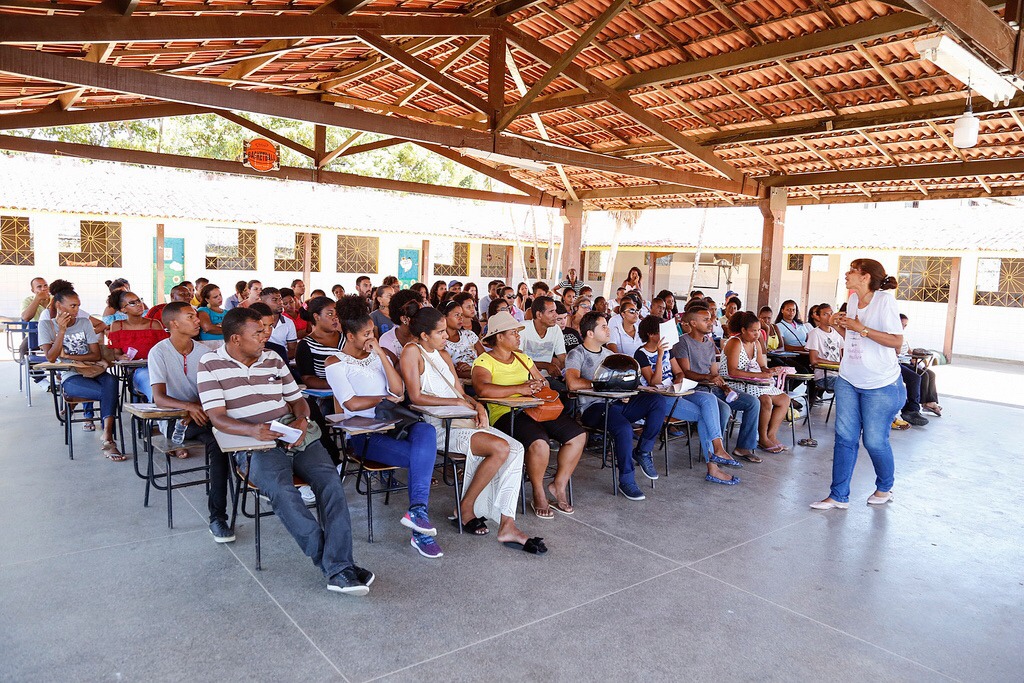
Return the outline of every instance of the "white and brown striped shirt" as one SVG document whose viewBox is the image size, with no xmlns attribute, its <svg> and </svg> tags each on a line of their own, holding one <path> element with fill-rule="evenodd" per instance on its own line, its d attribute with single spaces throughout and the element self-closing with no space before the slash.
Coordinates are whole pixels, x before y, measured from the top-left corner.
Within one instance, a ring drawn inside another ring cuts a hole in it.
<svg viewBox="0 0 1024 683">
<path fill-rule="evenodd" d="M 203 357 L 199 364 L 198 387 L 201 402 L 204 410 L 225 407 L 230 418 L 253 424 L 266 423 L 291 413 L 286 402 L 302 399 L 302 395 L 288 368 L 275 352 L 263 351 L 253 366 L 247 366 L 231 357 L 225 345 Z"/>
</svg>

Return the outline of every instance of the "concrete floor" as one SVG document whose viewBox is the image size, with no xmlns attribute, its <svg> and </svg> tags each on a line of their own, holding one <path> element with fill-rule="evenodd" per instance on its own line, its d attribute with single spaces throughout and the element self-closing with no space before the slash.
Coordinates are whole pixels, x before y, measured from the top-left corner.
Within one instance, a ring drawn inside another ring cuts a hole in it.
<svg viewBox="0 0 1024 683">
<path fill-rule="evenodd" d="M 399 521 L 404 497 L 387 509 L 377 500 L 376 544 L 366 543 L 364 500 L 351 495 L 357 561 L 379 576 L 367 598 L 349 598 L 326 591 L 324 580 L 273 517 L 264 522 L 263 572 L 255 571 L 251 521 L 240 522 L 236 544 L 216 546 L 207 530 L 201 488 L 175 493 L 175 529 L 167 529 L 164 499 L 142 508 L 143 485 L 127 463 L 111 463 L 98 456 L 98 436 L 80 433 L 78 456 L 70 462 L 47 396 L 29 410 L 19 394 L 12 363 L 0 365 L 0 426 L 9 444 L 0 454 L 0 681 L 109 680 L 574 680 L 929 680 L 1020 681 L 1024 663 L 1024 533 L 1019 409 L 945 397 L 946 417 L 893 437 L 897 458 L 896 502 L 880 510 L 863 504 L 874 484 L 867 456 L 858 463 L 849 511 L 814 512 L 806 504 L 827 494 L 831 462 L 831 435 L 817 414 L 819 449 L 801 448 L 742 469 L 743 485 L 728 488 L 704 483 L 700 468 L 686 469 L 685 443 L 673 443 L 671 471 L 643 503 L 610 496 L 608 472 L 587 456 L 575 477 L 578 512 L 549 521 L 522 516 L 523 530 L 544 537 L 551 551 L 543 558 L 510 551 L 491 538 L 460 537 L 444 526 L 439 537 L 446 557 L 434 562 L 416 556 Z M 451 490 L 435 488 L 430 510 L 436 523 L 452 508 Z"/>
</svg>

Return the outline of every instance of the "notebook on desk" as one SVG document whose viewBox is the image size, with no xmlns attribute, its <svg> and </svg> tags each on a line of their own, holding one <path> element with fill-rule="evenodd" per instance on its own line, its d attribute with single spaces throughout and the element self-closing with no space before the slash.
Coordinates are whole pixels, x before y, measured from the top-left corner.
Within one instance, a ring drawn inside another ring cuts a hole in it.
<svg viewBox="0 0 1024 683">
<path fill-rule="evenodd" d="M 229 434 L 215 428 L 213 430 L 215 438 L 222 451 L 257 450 L 267 450 L 277 446 L 276 441 L 262 441 L 251 437 Z"/>
</svg>

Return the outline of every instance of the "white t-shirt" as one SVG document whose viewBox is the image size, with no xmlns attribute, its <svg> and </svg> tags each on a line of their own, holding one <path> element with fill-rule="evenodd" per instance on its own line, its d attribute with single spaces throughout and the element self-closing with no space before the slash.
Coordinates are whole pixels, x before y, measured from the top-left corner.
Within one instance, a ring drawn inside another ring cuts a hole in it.
<svg viewBox="0 0 1024 683">
<path fill-rule="evenodd" d="M 882 346 L 869 337 L 865 338 L 857 332 L 847 330 L 844 342 L 844 351 L 840 369 L 840 376 L 858 388 L 868 390 L 886 386 L 894 382 L 901 375 L 895 349 Z M 889 291 L 876 291 L 869 305 L 862 309 L 858 309 L 858 296 L 851 293 L 848 303 L 847 316 L 858 320 L 875 332 L 902 335 L 903 330 L 895 297 Z"/>
<path fill-rule="evenodd" d="M 817 351 L 820 360 L 828 362 L 839 363 L 841 359 L 841 352 L 844 342 L 843 338 L 834 327 L 830 327 L 830 331 L 826 333 L 821 327 L 811 329 L 807 335 L 806 347 L 808 351 Z M 815 380 L 822 380 L 825 376 L 824 370 L 814 369 Z"/>
<path fill-rule="evenodd" d="M 566 354 L 564 335 L 561 329 L 556 326 L 551 327 L 547 329 L 543 338 L 538 333 L 533 320 L 525 322 L 525 327 L 520 333 L 520 348 L 535 362 L 551 363 L 553 356 Z"/>
<path fill-rule="evenodd" d="M 373 407 L 359 411 L 351 411 L 343 404 L 355 396 L 385 396 L 389 393 L 386 373 L 379 356 L 372 352 L 366 359 L 358 360 L 345 353 L 338 353 L 339 361 L 326 367 L 325 374 L 336 401 L 342 408 L 346 417 L 359 416 L 372 418 L 375 414 L 375 408 Z"/>
<path fill-rule="evenodd" d="M 269 341 L 282 347 L 287 348 L 287 343 L 295 343 L 297 340 L 297 334 L 295 325 L 293 321 L 285 315 L 281 315 L 271 334 Z"/>
<path fill-rule="evenodd" d="M 381 347 L 394 353 L 397 358 L 401 358 L 403 347 L 397 337 L 397 327 L 394 327 L 383 334 L 382 334 L 379 340 L 379 343 Z"/>
<path fill-rule="evenodd" d="M 632 358 L 639 347 L 643 345 L 643 342 L 639 336 L 638 331 L 639 323 L 634 324 L 634 333 L 631 337 L 624 329 L 621 315 L 617 315 L 610 320 L 609 325 L 610 336 L 609 343 L 616 344 L 618 353 L 627 355 Z"/>
</svg>

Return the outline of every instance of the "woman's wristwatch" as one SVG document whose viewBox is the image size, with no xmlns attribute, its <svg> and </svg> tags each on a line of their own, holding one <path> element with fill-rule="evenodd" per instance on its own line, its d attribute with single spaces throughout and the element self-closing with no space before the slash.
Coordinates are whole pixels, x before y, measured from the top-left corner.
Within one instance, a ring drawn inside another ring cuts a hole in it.
<svg viewBox="0 0 1024 683">
<path fill-rule="evenodd" d="M 865 325 L 860 333 L 862 337 L 869 338 L 869 333 L 872 331 L 866 326 Z"/>
</svg>

